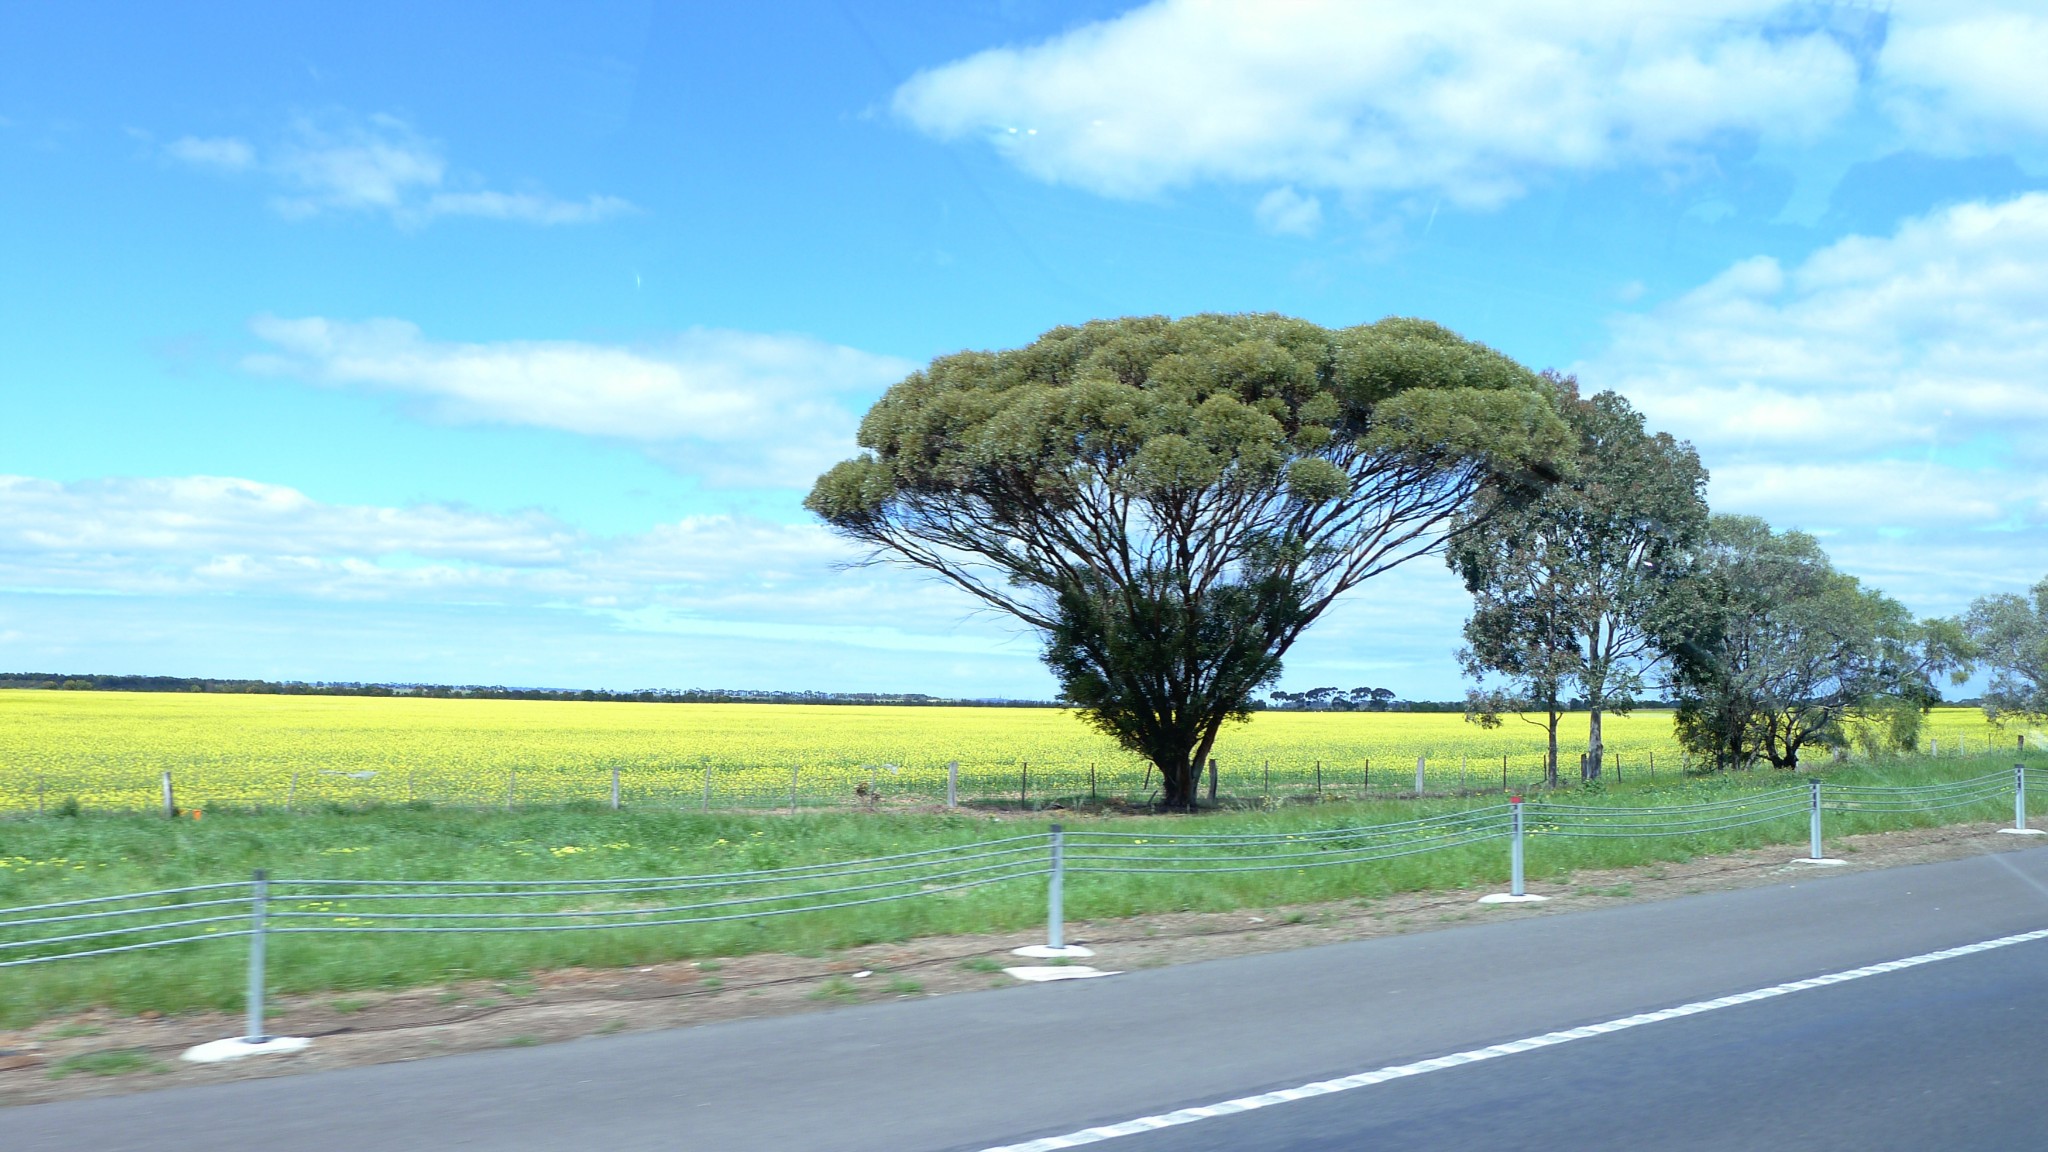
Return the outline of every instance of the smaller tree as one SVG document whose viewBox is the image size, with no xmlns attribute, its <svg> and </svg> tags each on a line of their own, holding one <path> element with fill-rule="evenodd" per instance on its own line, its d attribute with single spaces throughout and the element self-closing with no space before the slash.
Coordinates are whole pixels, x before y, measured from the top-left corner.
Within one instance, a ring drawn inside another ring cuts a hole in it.
<svg viewBox="0 0 2048 1152">
<path fill-rule="evenodd" d="M 1677 656 L 1670 685 L 1678 703 L 1676 726 L 1681 743 L 1718 767 L 1749 767 L 1761 759 L 1780 769 L 1796 769 L 1802 750 L 1814 745 L 1840 747 L 1846 740 L 1845 720 L 1882 720 L 1896 740 L 1905 713 L 1915 716 L 1939 696 L 1932 675 L 1953 663 L 1938 628 L 1916 623 L 1901 604 L 1834 570 L 1817 540 L 1801 532 L 1776 533 L 1754 517 L 1715 516 L 1699 555 L 1700 571 L 1668 605 L 1661 621 L 1665 641 Z"/>
<path fill-rule="evenodd" d="M 1651 625 L 1660 603 L 1684 572 L 1686 557 L 1706 526 L 1705 472 L 1690 444 L 1645 429 L 1643 418 L 1620 395 L 1607 391 L 1582 399 L 1572 378 L 1547 377 L 1574 442 L 1563 481 L 1537 493 L 1503 491 L 1484 495 L 1464 514 L 1446 557 L 1475 599 L 1459 660 L 1473 679 L 1505 678 L 1507 687 L 1471 694 L 1467 714 L 1483 725 L 1496 725 L 1504 712 L 1539 713 L 1547 733 L 1546 782 L 1556 785 L 1560 694 L 1573 692 L 1588 710 L 1587 776 L 1598 778 L 1604 761 L 1603 716 L 1629 714 L 1651 671 L 1664 657 Z"/>
<path fill-rule="evenodd" d="M 1989 681 L 1981 701 L 1986 717 L 1997 725 L 2015 718 L 2030 725 L 2048 719 L 2048 578 L 2033 586 L 2028 595 L 2000 594 L 1976 599 L 1958 625 L 1963 630 L 1967 663 L 1989 671 Z"/>
</svg>

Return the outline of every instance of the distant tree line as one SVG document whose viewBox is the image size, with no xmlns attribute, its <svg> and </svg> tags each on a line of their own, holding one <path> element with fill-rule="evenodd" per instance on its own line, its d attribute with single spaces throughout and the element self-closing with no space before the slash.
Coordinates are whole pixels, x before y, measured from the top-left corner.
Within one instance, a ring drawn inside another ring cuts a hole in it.
<svg viewBox="0 0 2048 1152">
<path fill-rule="evenodd" d="M 122 675 L 30 673 L 0 673 L 0 689 L 298 695 L 705 704 L 710 703 L 1057 708 L 1055 702 L 1005 699 L 954 699 L 915 693 L 850 693 L 723 689 L 574 690 L 473 685 L 279 681 Z"/>
</svg>

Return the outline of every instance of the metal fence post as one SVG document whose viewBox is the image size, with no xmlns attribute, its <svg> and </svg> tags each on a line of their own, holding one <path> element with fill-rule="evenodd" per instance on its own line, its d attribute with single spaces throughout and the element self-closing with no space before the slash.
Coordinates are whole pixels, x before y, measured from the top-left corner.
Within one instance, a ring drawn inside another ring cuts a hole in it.
<svg viewBox="0 0 2048 1152">
<path fill-rule="evenodd" d="M 1511 883 L 1510 896 L 1525 897 L 1524 856 L 1524 814 L 1522 797 L 1516 796 L 1510 800 L 1511 830 Z"/>
<path fill-rule="evenodd" d="M 1820 778 L 1814 777 L 1809 780 L 1810 797 L 1809 801 L 1810 819 L 1810 856 L 1798 859 L 1793 862 L 1817 865 L 1842 865 L 1842 860 L 1825 858 L 1822 853 L 1822 782 Z"/>
<path fill-rule="evenodd" d="M 1064 948 L 1063 913 L 1063 882 L 1064 876 L 1063 843 L 1063 827 L 1059 824 L 1052 824 L 1050 838 L 1050 873 L 1048 891 L 1048 947 L 1057 950 Z"/>
<path fill-rule="evenodd" d="M 1525 826 L 1523 798 L 1514 794 L 1509 801 L 1511 880 L 1509 893 L 1492 893 L 1478 898 L 1481 904 L 1525 903 L 1544 902 L 1548 897 L 1526 893 L 1524 872 Z"/>
<path fill-rule="evenodd" d="M 1821 779 L 1817 778 L 1810 778 L 1810 858 L 1815 860 L 1824 859 L 1822 848 Z"/>
<path fill-rule="evenodd" d="M 2014 827 L 1997 831 L 2006 834 L 2031 836 L 2048 834 L 2027 826 L 2025 764 L 2021 763 L 2014 763 Z"/>
<path fill-rule="evenodd" d="M 253 874 L 245 1038 L 248 1044 L 262 1044 L 268 1039 L 265 1027 L 265 964 L 266 960 L 268 883 L 266 870 L 258 869 Z"/>
</svg>

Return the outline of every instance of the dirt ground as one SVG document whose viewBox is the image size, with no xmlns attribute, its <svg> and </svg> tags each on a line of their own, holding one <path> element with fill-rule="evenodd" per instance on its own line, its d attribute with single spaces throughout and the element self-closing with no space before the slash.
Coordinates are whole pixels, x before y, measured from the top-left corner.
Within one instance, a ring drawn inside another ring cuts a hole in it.
<svg viewBox="0 0 2048 1152">
<path fill-rule="evenodd" d="M 460 1052 L 823 1009 L 840 1005 L 968 992 L 1015 984 L 1003 966 L 1046 963 L 1012 958 L 1010 948 L 1044 941 L 1042 935 L 1016 934 L 940 937 L 850 949 L 820 958 L 767 954 L 630 969 L 549 971 L 519 982 L 469 982 L 404 991 L 284 997 L 270 1020 L 275 1033 L 314 1039 L 305 1052 L 202 1067 L 178 1059 L 187 1047 L 240 1033 L 241 1017 L 214 1013 L 166 1017 L 90 1012 L 0 1034 L 0 1106 L 424 1058 Z M 1432 891 L 1375 899 L 1218 913 L 1183 913 L 1068 924 L 1067 939 L 1095 950 L 1094 966 L 1121 971 L 1428 930 L 1479 920 L 1556 915 L 1584 909 L 1777 883 L 1792 875 L 1807 879 L 2033 847 L 2036 840 L 1995 834 L 1999 825 L 1977 824 L 1845 837 L 1828 842 L 1848 866 L 1817 870 L 1789 863 L 1787 846 L 1628 869 L 1576 873 L 1565 882 L 1530 883 L 1529 890 L 1552 898 L 1542 904 L 1481 906 L 1473 890 Z"/>
</svg>

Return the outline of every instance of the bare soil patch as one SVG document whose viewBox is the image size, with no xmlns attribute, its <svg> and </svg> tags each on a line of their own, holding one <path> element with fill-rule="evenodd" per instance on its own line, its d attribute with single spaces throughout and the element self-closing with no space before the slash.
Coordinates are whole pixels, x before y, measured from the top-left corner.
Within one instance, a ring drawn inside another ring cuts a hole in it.
<svg viewBox="0 0 2048 1152">
<path fill-rule="evenodd" d="M 185 1064 L 178 1055 L 192 1045 L 240 1033 L 241 1017 L 211 1012 L 170 1017 L 90 1012 L 0 1033 L 0 1106 L 319 1070 L 829 1008 L 834 1006 L 967 992 L 1015 984 L 1000 968 L 1020 963 L 1008 949 L 1042 941 L 1042 935 L 1010 933 L 929 938 L 814 956 L 765 954 L 619 970 L 566 969 L 537 973 L 525 981 L 455 983 L 431 988 L 282 998 L 271 1019 L 274 1032 L 316 1039 L 304 1053 L 208 1066 Z M 1788 845 L 1626 869 L 1582 871 L 1561 882 L 1532 882 L 1529 889 L 1552 898 L 1542 905 L 1476 905 L 1477 890 L 1437 890 L 1373 899 L 1218 913 L 1174 913 L 1068 925 L 1068 939 L 1095 949 L 1097 967 L 1127 970 L 1436 929 L 1483 919 L 1519 918 L 1779 883 L 2033 847 L 2031 838 L 1998 835 L 1996 824 L 1971 824 L 1832 838 L 1828 847 L 1849 863 L 1822 871 L 1790 864 Z"/>
</svg>

